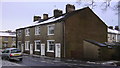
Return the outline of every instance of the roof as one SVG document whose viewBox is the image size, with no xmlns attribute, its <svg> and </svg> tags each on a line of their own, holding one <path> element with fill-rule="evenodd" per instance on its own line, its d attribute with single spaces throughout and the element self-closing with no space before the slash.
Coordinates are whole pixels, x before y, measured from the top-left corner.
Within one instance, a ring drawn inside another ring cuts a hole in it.
<svg viewBox="0 0 120 68">
<path fill-rule="evenodd" d="M 8 36 L 12 37 L 16 37 L 16 34 L 8 33 L 1 33 L 0 31 L 0 36 L 7 36 L 8 38 Z"/>
<path fill-rule="evenodd" d="M 26 28 L 39 25 L 51 23 L 58 21 L 62 21 L 66 19 L 72 15 L 73 15 L 77 12 L 82 10 L 87 9 L 89 8 L 90 9 L 89 7 L 85 7 L 85 8 L 80 9 L 67 13 L 65 13 L 57 17 L 54 17 L 54 16 L 47 18 L 49 19 L 44 20 L 40 21 L 42 20 L 38 21 L 35 22 L 35 23 L 25 26 L 19 27 L 18 29 Z"/>
<path fill-rule="evenodd" d="M 37 21 L 37 22 L 30 25 L 25 26 L 21 27 L 18 28 L 20 29 L 21 28 L 25 28 L 35 26 L 45 24 L 54 22 L 59 20 L 65 17 L 63 16 L 65 15 L 62 15 L 58 17 L 52 17 L 44 21 Z"/>
<path fill-rule="evenodd" d="M 108 33 L 119 34 L 120 34 L 120 31 L 112 29 L 109 29 L 108 27 Z"/>
<path fill-rule="evenodd" d="M 36 21 L 36 22 L 30 25 L 25 26 L 21 27 L 20 27 L 16 30 L 21 29 L 28 28 L 34 26 L 45 24 L 52 23 L 58 21 L 63 21 L 69 17 L 80 11 L 87 9 L 88 9 L 93 12 L 96 16 L 97 17 L 102 21 L 89 7 L 85 7 L 85 8 L 80 9 L 67 13 L 62 14 L 61 16 L 55 17 L 54 16 L 47 18 L 49 19 L 44 20 L 40 21 L 42 20 L 38 21 Z M 104 22 L 103 24 L 105 24 L 107 26 Z"/>
<path fill-rule="evenodd" d="M 119 46 L 120 46 L 120 42 L 105 42 L 105 43 L 108 47 L 109 48 L 113 48 Z"/>
<path fill-rule="evenodd" d="M 100 43 L 94 40 L 84 40 L 90 43 L 94 44 L 100 47 L 103 47 L 108 46 L 102 43 Z"/>
</svg>

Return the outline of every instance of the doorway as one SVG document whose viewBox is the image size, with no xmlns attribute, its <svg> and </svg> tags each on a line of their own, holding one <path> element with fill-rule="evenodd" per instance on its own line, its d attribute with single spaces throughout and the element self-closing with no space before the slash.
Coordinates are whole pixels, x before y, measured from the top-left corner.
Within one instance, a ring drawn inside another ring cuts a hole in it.
<svg viewBox="0 0 120 68">
<path fill-rule="evenodd" d="M 56 57 L 60 58 L 61 56 L 61 44 L 60 43 L 56 43 L 55 46 L 55 57 Z"/>
</svg>

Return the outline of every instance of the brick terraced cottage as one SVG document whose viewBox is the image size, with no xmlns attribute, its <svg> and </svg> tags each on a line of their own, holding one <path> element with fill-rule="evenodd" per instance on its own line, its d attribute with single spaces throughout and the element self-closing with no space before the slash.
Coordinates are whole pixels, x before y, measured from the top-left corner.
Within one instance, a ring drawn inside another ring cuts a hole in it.
<svg viewBox="0 0 120 68">
<path fill-rule="evenodd" d="M 76 59 L 82 59 L 83 57 L 84 52 L 83 47 L 83 41 L 86 39 L 95 40 L 102 43 L 103 42 L 107 42 L 107 26 L 92 10 L 88 7 L 76 10 L 74 5 L 67 4 L 66 7 L 66 13 L 63 14 L 61 10 L 55 9 L 53 13 L 54 14 L 52 17 L 48 17 L 48 14 L 43 14 L 43 19 L 39 16 L 34 17 L 34 21 L 37 21 L 37 23 L 35 23 L 32 25 L 21 28 L 16 29 L 17 35 L 17 47 L 21 49 L 24 52 L 29 54 L 33 54 L 46 56 L 53 57 L 63 58 Z"/>
<path fill-rule="evenodd" d="M 0 31 L 0 49 L 2 49 L 12 47 L 16 47 L 16 36 L 15 32 L 7 31 Z"/>
</svg>

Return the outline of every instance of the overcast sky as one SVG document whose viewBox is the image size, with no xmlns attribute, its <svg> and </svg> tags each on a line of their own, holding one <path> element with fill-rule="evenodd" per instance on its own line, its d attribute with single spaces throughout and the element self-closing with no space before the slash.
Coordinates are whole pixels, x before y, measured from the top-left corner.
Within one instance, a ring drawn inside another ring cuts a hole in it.
<svg viewBox="0 0 120 68">
<path fill-rule="evenodd" d="M 65 1 L 63 2 L 51 2 L 45 1 L 41 2 L 41 1 L 39 2 L 35 1 L 35 0 L 31 2 L 25 0 L 23 0 L 27 2 L 17 2 L 20 0 L 16 1 L 13 1 L 15 2 L 9 1 L 11 2 L 4 0 L 6 1 L 2 1 L 0 4 L 0 15 L 3 15 L 1 16 L 0 17 L 0 21 L 1 19 L 0 24 L 1 24 L 0 26 L 0 30 L 16 30 L 14 29 L 18 28 L 22 26 L 25 26 L 33 23 L 33 16 L 36 15 L 40 15 L 42 18 L 42 14 L 47 13 L 50 15 L 48 16 L 53 16 L 53 10 L 55 9 L 59 9 L 63 10 L 63 13 L 65 13 L 65 5 L 69 3 L 75 5 L 76 9 L 77 11 L 77 9 L 81 9 L 82 6 L 77 4 L 76 1 L 72 2 L 74 1 L 70 2 Z M 116 11 L 111 10 L 113 9 L 108 8 L 107 11 L 104 11 L 100 10 L 104 7 L 101 7 L 100 4 L 102 2 L 98 2 L 100 3 L 96 3 L 100 6 L 97 6 L 96 8 L 92 9 L 105 23 L 106 24 L 109 26 L 111 25 L 114 26 L 118 25 L 118 16 L 116 13 L 115 15 Z M 116 3 L 117 2 L 112 2 L 111 5 L 115 5 Z"/>
</svg>

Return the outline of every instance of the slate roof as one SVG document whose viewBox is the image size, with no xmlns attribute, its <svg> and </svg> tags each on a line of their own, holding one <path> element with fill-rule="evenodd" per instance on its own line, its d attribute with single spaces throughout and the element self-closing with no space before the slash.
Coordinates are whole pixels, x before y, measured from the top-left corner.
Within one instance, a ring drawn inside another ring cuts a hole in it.
<svg viewBox="0 0 120 68">
<path fill-rule="evenodd" d="M 26 26 L 19 27 L 18 29 L 26 28 L 35 26 L 40 25 L 46 24 L 58 21 L 62 19 L 63 17 L 64 19 L 64 15 L 62 15 L 58 17 L 54 17 L 54 16 L 49 18 L 49 19 L 44 20 L 40 21 L 42 20 L 36 22 L 36 23 L 31 24 Z"/>
<path fill-rule="evenodd" d="M 63 21 L 70 17 L 76 13 L 79 13 L 77 12 L 82 11 L 88 9 L 99 19 L 102 21 L 89 7 L 84 7 L 84 8 L 76 10 L 71 12 L 65 13 L 57 17 L 51 16 L 53 17 L 49 17 L 49 18 L 44 20 L 40 20 L 30 25 L 24 26 L 25 27 L 20 27 L 17 29 L 22 29 L 35 26 L 40 25 L 42 25 L 55 22 L 59 21 Z M 104 22 L 103 24 L 105 24 L 107 26 Z"/>
<path fill-rule="evenodd" d="M 120 34 L 120 31 L 112 29 L 109 29 L 108 27 L 108 33 L 115 34 Z"/>
<path fill-rule="evenodd" d="M 85 7 L 85 8 L 80 9 L 67 13 L 65 13 L 57 17 L 51 16 L 53 17 L 49 17 L 49 18 L 44 20 L 40 20 L 32 24 L 24 26 L 17 28 L 20 29 L 29 27 L 38 26 L 36 25 L 41 25 L 51 23 L 59 21 L 63 21 L 69 17 L 80 11 L 87 9 L 91 9 L 89 7 Z"/>
<path fill-rule="evenodd" d="M 102 43 L 100 43 L 94 40 L 84 40 L 90 43 L 94 44 L 100 47 L 105 47 L 108 46 Z"/>
<path fill-rule="evenodd" d="M 2 36 L 6 37 L 4 36 L 8 37 L 8 36 L 12 37 L 16 37 L 16 34 L 8 33 L 1 33 L 0 31 L 0 36 Z"/>
</svg>

